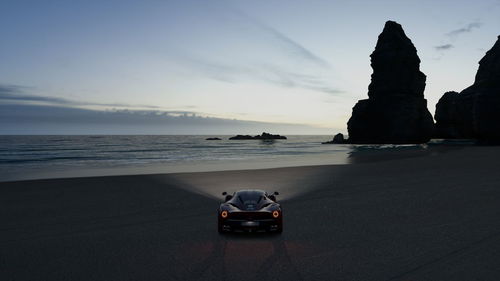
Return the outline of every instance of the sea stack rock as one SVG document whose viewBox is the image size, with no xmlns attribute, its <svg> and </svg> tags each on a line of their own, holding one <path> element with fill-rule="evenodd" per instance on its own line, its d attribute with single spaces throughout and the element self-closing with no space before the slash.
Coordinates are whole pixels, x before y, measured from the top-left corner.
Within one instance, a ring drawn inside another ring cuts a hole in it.
<svg viewBox="0 0 500 281">
<path fill-rule="evenodd" d="M 460 93 L 454 92 L 448 92 L 443 95 L 436 106 L 436 137 L 445 138 L 472 138 L 482 140 L 488 142 L 500 142 L 500 35 L 495 44 L 480 61 L 474 84 L 464 90 Z"/>
<path fill-rule="evenodd" d="M 345 139 L 343 134 L 341 133 L 339 133 L 335 135 L 331 141 L 323 142 L 321 143 L 324 144 L 343 144 L 347 143 L 346 139 Z"/>
<path fill-rule="evenodd" d="M 427 109 L 427 102 L 424 98 L 424 94 L 426 75 L 419 70 L 420 61 L 416 49 L 409 38 L 405 34 L 400 24 L 392 21 L 388 21 L 379 37 L 374 51 L 371 55 L 371 66 L 373 70 L 368 93 L 369 99 L 361 100 L 354 106 L 352 115 L 348 123 L 349 143 L 423 143 L 429 141 L 434 129 L 433 117 Z"/>
</svg>

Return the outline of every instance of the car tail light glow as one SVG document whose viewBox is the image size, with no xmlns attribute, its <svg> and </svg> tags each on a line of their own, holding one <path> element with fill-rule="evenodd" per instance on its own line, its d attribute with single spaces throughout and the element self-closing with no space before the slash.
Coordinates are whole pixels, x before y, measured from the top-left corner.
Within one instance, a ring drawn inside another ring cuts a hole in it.
<svg viewBox="0 0 500 281">
<path fill-rule="evenodd" d="M 280 214 L 279 211 L 275 210 L 275 212 L 274 210 L 272 214 L 274 218 L 278 218 Z"/>
<path fill-rule="evenodd" d="M 225 210 L 221 212 L 221 217 L 223 218 L 227 218 L 228 214 L 229 213 Z"/>
</svg>

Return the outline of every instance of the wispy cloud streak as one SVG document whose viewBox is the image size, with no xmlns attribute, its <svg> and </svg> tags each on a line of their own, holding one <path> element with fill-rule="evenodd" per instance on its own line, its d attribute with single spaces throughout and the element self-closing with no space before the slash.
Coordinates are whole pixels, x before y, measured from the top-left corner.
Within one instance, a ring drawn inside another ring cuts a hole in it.
<svg viewBox="0 0 500 281">
<path fill-rule="evenodd" d="M 280 31 L 273 27 L 267 24 L 232 6 L 227 6 L 228 11 L 236 15 L 239 21 L 243 20 L 248 24 L 252 25 L 256 27 L 264 34 L 271 36 L 274 40 L 274 41 L 282 43 L 281 46 L 282 50 L 294 56 L 310 62 L 320 67 L 325 68 L 329 68 L 330 66 L 328 62 L 298 42 L 292 39 Z"/>
<path fill-rule="evenodd" d="M 451 49 L 455 47 L 454 46 L 453 44 L 445 44 L 443 45 L 435 46 L 434 48 L 439 51 L 446 51 Z"/>
<path fill-rule="evenodd" d="M 475 21 L 470 23 L 469 23 L 463 27 L 458 29 L 453 30 L 445 34 L 448 38 L 447 41 L 455 42 L 456 39 L 460 36 L 465 33 L 470 33 L 477 29 L 481 28 L 482 24 L 481 22 Z M 455 45 L 450 43 L 434 46 L 434 49 L 439 52 L 449 51 L 455 47 Z M 442 57 L 438 58 L 439 59 Z"/>
<path fill-rule="evenodd" d="M 0 102 L 4 102 L 8 101 L 13 102 L 36 103 L 47 103 L 52 105 L 71 106 L 105 106 L 110 107 L 133 108 L 139 108 L 160 109 L 161 107 L 149 105 L 133 105 L 121 103 L 98 103 L 79 101 L 72 100 L 64 98 L 45 96 L 35 95 L 27 93 L 29 87 L 14 85 L 0 85 Z"/>
<path fill-rule="evenodd" d="M 227 16 L 220 18 L 225 21 L 217 23 L 224 29 L 227 34 L 233 34 L 221 45 L 217 42 L 208 42 L 211 48 L 205 48 L 201 54 L 187 53 L 181 53 L 176 56 L 182 66 L 186 66 L 196 74 L 212 79 L 229 83 L 235 83 L 253 81 L 262 82 L 273 85 L 286 88 L 306 89 L 331 95 L 338 95 L 345 92 L 333 85 L 333 72 L 329 62 L 279 30 L 254 18 L 239 10 L 229 5 L 221 6 L 221 11 Z M 228 49 L 229 56 L 220 56 L 220 49 Z"/>
<path fill-rule="evenodd" d="M 236 83 L 240 81 L 245 81 L 249 80 L 262 81 L 277 86 L 289 88 L 299 88 L 321 92 L 331 95 L 338 95 L 344 93 L 343 90 L 333 87 L 326 83 L 323 77 L 304 73 L 296 72 L 269 64 L 244 65 L 230 64 L 219 62 L 208 61 L 200 59 L 189 59 L 189 64 L 195 69 L 203 75 L 215 80 L 230 83 Z"/>
<path fill-rule="evenodd" d="M 479 29 L 482 25 L 482 23 L 478 22 L 473 22 L 466 25 L 467 26 L 454 30 L 453 30 L 447 33 L 446 35 L 451 37 L 455 37 L 464 33 L 469 33 L 473 31 L 475 29 Z"/>
<path fill-rule="evenodd" d="M 278 41 L 282 42 L 285 47 L 286 51 L 294 55 L 311 62 L 321 67 L 326 68 L 330 67 L 329 63 L 325 60 L 316 55 L 311 51 L 299 43 L 293 40 L 276 29 L 257 20 L 253 19 L 246 15 L 247 20 L 257 26 L 263 31 L 271 35 Z"/>
</svg>

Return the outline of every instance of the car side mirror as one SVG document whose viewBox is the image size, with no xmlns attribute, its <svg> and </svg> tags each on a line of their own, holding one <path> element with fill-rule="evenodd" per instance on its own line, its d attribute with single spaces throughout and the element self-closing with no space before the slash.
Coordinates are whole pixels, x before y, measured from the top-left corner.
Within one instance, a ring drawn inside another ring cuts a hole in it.
<svg viewBox="0 0 500 281">
<path fill-rule="evenodd" d="M 276 198 L 275 195 L 270 195 L 268 196 L 270 200 L 271 198 L 271 200 L 276 202 Z"/>
<path fill-rule="evenodd" d="M 279 195 L 279 192 L 276 191 L 272 194 L 275 195 Z"/>
<path fill-rule="evenodd" d="M 228 195 L 228 193 L 224 191 L 223 193 L 222 191 L 222 195 L 225 196 L 225 202 L 226 202 L 232 199 L 233 196 L 232 195 Z"/>
</svg>

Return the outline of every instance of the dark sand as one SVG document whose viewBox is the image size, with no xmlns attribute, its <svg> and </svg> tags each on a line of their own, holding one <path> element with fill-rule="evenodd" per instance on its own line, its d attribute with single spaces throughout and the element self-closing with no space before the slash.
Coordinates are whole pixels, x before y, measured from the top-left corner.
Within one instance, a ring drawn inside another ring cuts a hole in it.
<svg viewBox="0 0 500 281">
<path fill-rule="evenodd" d="M 392 156 L 385 162 L 377 155 L 347 165 L 181 174 L 99 177 L 27 181 L 0 183 L 0 280 L 295 280 L 500 280 L 500 147 L 458 147 L 442 152 L 404 158 Z M 214 198 L 223 190 L 231 191 L 240 187 L 265 188 L 282 192 L 285 219 L 283 235 L 247 234 L 221 236 L 216 231 L 216 209 L 219 202 Z"/>
</svg>

